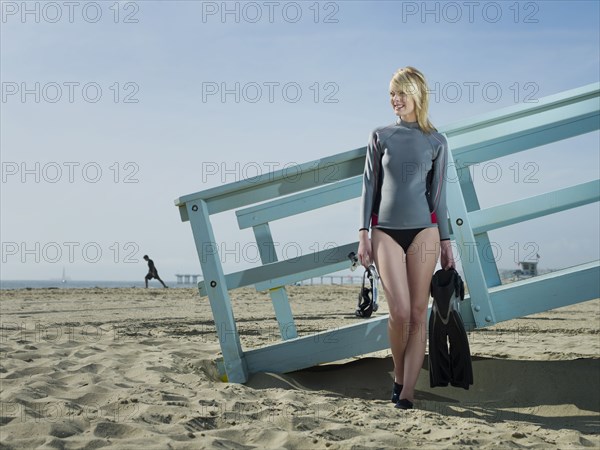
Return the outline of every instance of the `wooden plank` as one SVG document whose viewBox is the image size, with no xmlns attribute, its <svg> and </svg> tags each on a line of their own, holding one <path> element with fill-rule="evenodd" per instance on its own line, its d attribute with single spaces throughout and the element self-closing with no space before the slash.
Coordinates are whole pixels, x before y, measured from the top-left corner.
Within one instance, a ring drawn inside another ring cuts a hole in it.
<svg viewBox="0 0 600 450">
<path fill-rule="evenodd" d="M 334 204 L 355 198 L 361 196 L 362 186 L 362 176 L 358 176 L 307 191 L 282 198 L 266 203 L 235 211 L 240 229 L 248 228 L 260 224 L 269 222 Z"/>
<path fill-rule="evenodd" d="M 512 120 L 517 117 L 524 117 L 528 115 L 533 115 L 553 109 L 557 109 L 565 106 L 579 103 L 591 99 L 600 97 L 600 82 L 595 82 L 573 89 L 564 91 L 541 98 L 535 102 L 523 103 L 503 108 L 458 121 L 439 128 L 439 132 L 443 133 L 450 138 L 461 134 L 465 134 L 500 123 Z"/>
<path fill-rule="evenodd" d="M 291 194 L 315 187 L 339 181 L 362 174 L 364 167 L 364 160 L 366 153 L 366 147 L 357 149 L 335 155 L 266 174 L 252 179 L 243 180 L 183 196 L 175 200 L 175 206 L 181 206 L 188 202 L 198 199 L 206 200 L 210 214 L 214 214 Z M 183 214 L 181 220 L 186 220 Z"/>
<path fill-rule="evenodd" d="M 323 250 L 295 258 L 264 265 L 225 275 L 225 281 L 228 289 L 233 289 L 245 286 L 254 285 L 264 282 L 270 282 L 270 287 L 275 287 L 283 285 L 281 284 L 273 285 L 272 280 L 282 279 L 285 277 L 291 277 L 297 281 L 305 278 L 298 278 L 299 274 L 324 268 L 328 269 L 325 273 L 330 273 L 336 271 L 339 264 L 345 264 L 347 268 L 351 265 L 348 259 L 348 253 L 355 252 L 358 248 L 358 242 L 355 242 L 330 249 Z M 206 285 L 210 280 L 206 278 L 198 284 L 199 290 L 201 295 L 206 295 L 207 290 Z"/>
<path fill-rule="evenodd" d="M 329 330 L 246 351 L 245 355 L 250 374 L 265 371 L 279 373 L 284 373 L 312 366 L 389 348 L 387 325 L 388 315 L 365 320 L 361 318 L 359 323 Z"/>
<path fill-rule="evenodd" d="M 595 202 L 600 201 L 600 179 L 549 192 L 531 197 L 469 213 L 470 222 L 475 234 L 483 233 L 492 230 L 557 212 Z"/>
<path fill-rule="evenodd" d="M 283 373 L 389 348 L 387 325 L 388 315 L 362 320 L 357 323 L 246 351 L 245 355 L 250 374 L 263 371 Z M 498 321 L 504 321 L 599 297 L 600 289 L 598 282 L 600 275 L 600 262 L 594 262 L 490 289 L 490 295 Z M 461 304 L 461 312 L 467 329 L 471 329 L 474 323 L 473 316 L 469 315 L 471 298 L 467 297 Z M 426 336 L 426 329 L 418 331 Z"/>
<path fill-rule="evenodd" d="M 276 289 L 270 289 L 269 294 L 271 298 L 275 314 L 279 326 L 281 338 L 285 340 L 297 337 L 297 333 L 286 289 L 283 286 Z M 253 227 L 255 237 L 259 250 L 262 264 L 274 263 L 278 261 L 270 228 L 268 223 L 263 223 Z"/>
<path fill-rule="evenodd" d="M 477 247 L 477 241 L 474 236 L 470 222 L 470 214 L 465 203 L 459 183 L 448 183 L 446 185 L 446 200 L 449 214 L 453 227 L 454 236 L 461 255 L 461 261 L 465 278 L 471 293 L 476 300 L 472 306 L 474 319 L 477 326 L 481 327 L 495 323 L 494 311 L 489 298 L 487 281 L 483 270 L 482 257 L 479 251 L 474 251 Z M 451 152 L 448 156 L 448 164 L 447 173 L 448 179 L 457 180 L 457 173 Z M 495 261 L 489 262 L 495 266 Z"/>
<path fill-rule="evenodd" d="M 574 136 L 598 129 L 600 82 L 540 99 L 536 104 L 517 105 L 441 128 L 440 131 L 448 136 L 449 146 L 459 167 L 485 161 L 537 146 Z M 302 191 L 314 187 L 361 175 L 364 169 L 365 147 L 356 149 L 289 168 L 262 175 L 253 179 L 243 180 L 180 197 L 175 200 L 175 206 L 182 207 L 187 202 L 197 199 L 206 199 L 211 214 L 237 208 Z M 190 220 L 184 209 L 180 208 L 181 221 Z"/>
<path fill-rule="evenodd" d="M 487 233 L 475 234 L 476 248 L 481 262 L 487 288 L 501 284 L 501 280 L 495 260 L 484 253 L 487 249 L 491 248 L 491 243 Z M 458 176 L 460 180 L 460 185 L 466 208 L 469 213 L 480 210 L 480 206 L 471 176 L 468 167 L 457 171 Z M 454 239 L 453 230 L 449 236 Z"/>
<path fill-rule="evenodd" d="M 326 265 L 326 266 L 315 267 L 284 276 L 278 277 L 255 284 L 256 291 L 263 291 L 276 288 L 279 286 L 283 286 L 322 276 L 346 269 L 350 268 L 350 263 L 348 259 L 335 263 Z M 357 247 L 354 250 L 356 253 Z"/>
<path fill-rule="evenodd" d="M 188 212 L 195 243 L 203 274 L 208 283 L 207 291 L 224 361 L 226 373 L 230 381 L 242 383 L 247 380 L 247 369 L 237 329 L 221 263 L 217 253 L 207 255 L 204 251 L 204 242 L 213 242 L 215 238 L 210 220 L 207 205 L 203 200 L 187 203 Z"/>
<path fill-rule="evenodd" d="M 497 321 L 503 321 L 553 309 L 593 299 L 600 297 L 600 260 L 588 263 L 504 285 L 491 288 L 490 293 Z"/>
<path fill-rule="evenodd" d="M 357 319 L 357 323 L 303 336 L 287 341 L 253 349 L 247 350 L 245 354 L 248 367 L 250 373 L 267 372 L 284 373 L 377 351 L 389 349 L 388 322 L 389 314 L 367 319 Z M 461 311 L 465 325 L 470 332 L 474 322 L 470 309 L 470 301 L 466 299 L 461 304 Z M 423 335 L 423 339 L 427 339 L 428 317 L 425 328 L 417 331 Z M 429 307 L 428 316 L 432 312 Z"/>
<path fill-rule="evenodd" d="M 600 116 L 597 99 L 590 99 L 583 104 L 571 105 L 559 110 L 544 111 L 534 116 L 519 118 L 483 129 L 447 139 L 459 168 L 495 159 L 550 143 L 598 130 Z"/>
</svg>

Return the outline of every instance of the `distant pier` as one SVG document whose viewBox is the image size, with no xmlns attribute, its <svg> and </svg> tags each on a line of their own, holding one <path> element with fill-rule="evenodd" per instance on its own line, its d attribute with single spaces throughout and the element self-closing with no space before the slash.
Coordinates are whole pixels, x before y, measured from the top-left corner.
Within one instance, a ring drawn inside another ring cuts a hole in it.
<svg viewBox="0 0 600 450">
<path fill-rule="evenodd" d="M 341 284 L 339 285 L 348 284 L 360 284 L 362 280 L 362 277 L 352 276 L 339 276 L 324 276 L 308 279 L 301 282 L 297 282 L 296 285 L 325 285 L 327 284 L 332 285 Z M 198 274 L 175 274 L 177 280 L 176 284 L 192 284 L 196 285 L 202 276 Z"/>
<path fill-rule="evenodd" d="M 177 284 L 197 284 L 198 282 L 198 278 L 202 276 L 198 274 L 175 274 L 175 275 L 177 279 Z"/>
<path fill-rule="evenodd" d="M 296 283 L 296 285 L 342 285 L 346 284 L 350 285 L 355 284 L 360 284 L 362 281 L 362 277 L 354 276 L 341 276 L 323 276 L 309 279 Z"/>
</svg>

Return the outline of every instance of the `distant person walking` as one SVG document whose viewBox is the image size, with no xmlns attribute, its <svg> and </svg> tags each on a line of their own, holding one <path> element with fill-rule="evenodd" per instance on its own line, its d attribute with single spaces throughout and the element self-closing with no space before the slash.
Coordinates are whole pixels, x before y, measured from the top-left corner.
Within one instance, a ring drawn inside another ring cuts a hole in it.
<svg viewBox="0 0 600 450">
<path fill-rule="evenodd" d="M 156 279 L 162 284 L 164 288 L 168 288 L 168 287 L 162 280 L 159 276 L 156 268 L 153 261 L 147 256 L 149 255 L 144 255 L 143 258 L 148 262 L 148 266 L 149 270 L 146 276 L 145 277 L 145 287 L 148 288 L 148 281 L 152 279 Z"/>
</svg>

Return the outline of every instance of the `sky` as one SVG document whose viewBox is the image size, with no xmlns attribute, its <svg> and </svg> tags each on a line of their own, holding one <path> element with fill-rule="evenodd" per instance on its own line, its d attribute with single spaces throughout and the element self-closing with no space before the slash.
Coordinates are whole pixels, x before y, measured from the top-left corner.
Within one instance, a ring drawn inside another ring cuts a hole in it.
<svg viewBox="0 0 600 450">
<path fill-rule="evenodd" d="M 0 107 L 0 139 L 2 163 L 0 237 L 2 245 L 1 280 L 40 280 L 61 278 L 63 270 L 74 280 L 138 280 L 146 274 L 145 253 L 153 259 L 163 279 L 174 280 L 176 273 L 202 273 L 189 224 L 181 221 L 173 200 L 191 193 L 365 146 L 371 130 L 396 120 L 389 105 L 388 82 L 397 69 L 411 64 L 426 75 L 430 89 L 430 120 L 438 127 L 600 81 L 600 13 L 597 1 L 467 2 L 338 1 L 334 2 L 219 2 L 181 1 L 15 2 L 1 2 L 0 69 L 2 92 Z M 495 160 L 471 169 L 482 208 L 600 178 L 598 131 Z M 539 268 L 558 269 L 599 259 L 599 207 L 596 203 L 490 232 L 489 239 L 497 245 L 497 266 L 516 270 L 518 261 L 540 254 Z M 356 241 L 359 224 L 359 198 L 270 224 L 281 259 Z M 258 265 L 251 230 L 239 230 L 233 211 L 214 215 L 212 222 L 225 273 Z"/>
</svg>

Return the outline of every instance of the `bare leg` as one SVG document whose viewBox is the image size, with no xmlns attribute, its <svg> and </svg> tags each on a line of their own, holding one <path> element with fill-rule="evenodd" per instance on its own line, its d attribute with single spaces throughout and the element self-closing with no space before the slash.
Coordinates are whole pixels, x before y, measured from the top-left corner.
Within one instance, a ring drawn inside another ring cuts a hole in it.
<svg viewBox="0 0 600 450">
<path fill-rule="evenodd" d="M 163 286 L 165 288 L 169 287 L 158 277 L 156 277 L 160 282 Z"/>
<path fill-rule="evenodd" d="M 410 295 L 410 328 L 404 356 L 404 386 L 400 398 L 412 401 L 414 397 L 414 389 L 423 363 L 427 338 L 426 329 L 426 320 L 431 280 L 440 252 L 439 230 L 435 227 L 423 229 L 416 237 L 408 250 L 406 257 L 406 265 Z"/>
<path fill-rule="evenodd" d="M 408 325 L 410 318 L 410 295 L 404 249 L 396 243 L 392 237 L 377 229 L 372 230 L 372 242 L 373 256 L 383 287 L 389 310 L 388 329 L 389 338 L 394 364 L 395 381 L 401 385 L 405 376 L 405 354 L 408 338 Z"/>
</svg>

